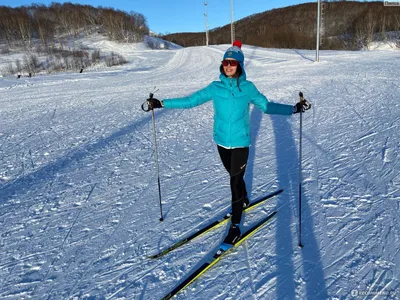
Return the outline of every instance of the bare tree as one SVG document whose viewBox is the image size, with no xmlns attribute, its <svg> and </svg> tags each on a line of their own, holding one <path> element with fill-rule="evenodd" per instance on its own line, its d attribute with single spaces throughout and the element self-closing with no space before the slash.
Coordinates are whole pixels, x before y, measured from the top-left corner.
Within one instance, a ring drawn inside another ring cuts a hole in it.
<svg viewBox="0 0 400 300">
<path fill-rule="evenodd" d="M 369 48 L 369 44 L 373 41 L 376 28 L 376 21 L 374 17 L 373 12 L 371 9 L 369 9 L 359 17 L 356 23 L 356 27 L 355 40 L 359 47 L 364 47 Z"/>
<path fill-rule="evenodd" d="M 31 66 L 31 70 L 35 73 L 36 73 L 40 66 L 40 63 L 38 58 L 35 54 L 31 54 L 29 57 L 29 62 Z"/>
<path fill-rule="evenodd" d="M 15 63 L 17 72 L 20 73 L 22 73 L 22 67 L 20 59 L 16 59 Z"/>
<path fill-rule="evenodd" d="M 26 7 L 23 7 L 19 9 L 18 8 L 18 12 L 14 19 L 16 23 L 18 30 L 19 36 L 21 40 L 26 47 L 30 47 L 32 42 L 33 29 L 32 22 L 29 15 Z"/>
<path fill-rule="evenodd" d="M 23 58 L 23 70 L 28 73 L 32 73 L 32 70 L 29 59 L 27 55 L 24 55 Z"/>
<path fill-rule="evenodd" d="M 92 52 L 91 58 L 92 64 L 95 64 L 99 62 L 101 57 L 100 54 L 100 50 L 94 50 L 96 51 Z"/>
<path fill-rule="evenodd" d="M 15 72 L 14 68 L 12 63 L 10 62 L 8 65 L 6 70 L 7 74 L 13 75 Z"/>
<path fill-rule="evenodd" d="M 84 15 L 86 22 L 85 30 L 87 33 L 88 34 L 92 32 L 96 29 L 99 24 L 99 10 L 93 7 L 87 5 L 82 8 L 82 14 Z"/>
<path fill-rule="evenodd" d="M 56 25 L 54 13 L 44 5 L 34 5 L 32 6 L 32 10 L 34 18 L 34 27 L 43 45 L 47 46 L 51 42 L 53 41 L 55 33 L 55 29 Z"/>
<path fill-rule="evenodd" d="M 10 8 L 6 7 L 0 7 L 0 39 L 2 39 L 6 41 L 9 46 L 11 46 L 12 42 L 17 38 L 16 36 L 15 29 L 13 29 L 12 12 L 14 11 Z"/>
</svg>

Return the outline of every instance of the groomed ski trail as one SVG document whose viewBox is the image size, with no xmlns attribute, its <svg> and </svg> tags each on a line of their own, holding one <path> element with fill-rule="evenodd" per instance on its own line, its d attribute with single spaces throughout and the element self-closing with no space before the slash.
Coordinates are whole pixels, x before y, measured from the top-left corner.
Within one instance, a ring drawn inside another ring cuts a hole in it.
<svg viewBox="0 0 400 300">
<path fill-rule="evenodd" d="M 184 96 L 206 86 L 210 81 L 218 79 L 219 64 L 227 45 L 168 51 L 141 50 L 136 61 L 108 72 L 38 76 L 23 83 L 10 79 L 0 79 L 1 98 L 0 123 L 0 231 L 2 251 L 0 262 L 0 298 L 64 298 L 69 297 L 93 298 L 160 299 L 177 280 L 199 263 L 225 233 L 224 227 L 159 261 L 147 261 L 143 257 L 169 245 L 185 231 L 193 230 L 200 223 L 216 217 L 229 203 L 229 179 L 220 162 L 212 136 L 212 107 L 211 103 L 186 111 L 156 111 L 156 127 L 158 131 L 163 202 L 167 217 L 159 224 L 157 191 L 151 187 L 155 183 L 154 152 L 151 135 L 151 116 L 140 111 L 140 105 L 157 85 L 156 98 Z M 297 155 L 298 117 L 269 117 L 252 110 L 252 147 L 246 181 L 251 188 L 253 199 L 279 186 L 285 187 L 285 196 L 266 208 L 280 210 L 275 227 L 248 241 L 248 252 L 238 251 L 187 289 L 185 296 L 211 298 L 228 296 L 272 299 L 325 297 L 348 298 L 355 292 L 399 291 L 400 264 L 398 212 L 400 208 L 399 143 L 400 88 L 397 82 L 399 66 L 398 51 L 368 52 L 322 51 L 320 64 L 313 63 L 314 51 L 265 49 L 244 46 L 247 76 L 270 100 L 288 104 L 296 103 L 300 89 L 315 106 L 304 117 L 303 153 L 305 214 L 303 255 L 296 249 L 297 229 Z M 263 212 L 260 208 L 244 221 L 246 227 Z M 85 200 L 94 185 L 95 189 L 85 204 Z"/>
</svg>

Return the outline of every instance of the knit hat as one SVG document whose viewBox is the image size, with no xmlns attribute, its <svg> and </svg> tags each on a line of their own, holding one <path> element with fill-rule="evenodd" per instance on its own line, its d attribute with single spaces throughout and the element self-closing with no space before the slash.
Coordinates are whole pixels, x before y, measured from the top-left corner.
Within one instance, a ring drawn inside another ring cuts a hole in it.
<svg viewBox="0 0 400 300">
<path fill-rule="evenodd" d="M 232 58 L 238 61 L 242 68 L 245 66 L 243 66 L 244 62 L 244 55 L 241 49 L 242 43 L 238 40 L 236 40 L 233 44 L 225 53 L 223 57 L 223 61 L 224 60 L 228 58 Z"/>
</svg>

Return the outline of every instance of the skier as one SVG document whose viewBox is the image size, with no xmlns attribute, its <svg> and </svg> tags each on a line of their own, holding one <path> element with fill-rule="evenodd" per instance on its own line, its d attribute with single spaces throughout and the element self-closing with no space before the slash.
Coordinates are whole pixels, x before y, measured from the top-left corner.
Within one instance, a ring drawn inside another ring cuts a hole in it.
<svg viewBox="0 0 400 300">
<path fill-rule="evenodd" d="M 304 103 L 298 102 L 295 106 L 269 102 L 267 98 L 259 92 L 253 83 L 247 80 L 244 68 L 244 55 L 241 49 L 242 43 L 237 41 L 225 52 L 220 67 L 220 81 L 214 81 L 206 87 L 187 97 L 160 100 L 153 98 L 147 99 L 149 109 L 162 108 L 191 108 L 212 100 L 214 108 L 214 137 L 221 160 L 230 177 L 230 183 L 232 199 L 232 213 L 230 229 L 223 243 L 233 245 L 241 235 L 240 224 L 243 210 L 249 203 L 244 178 L 249 152 L 249 147 L 251 142 L 250 131 L 250 114 L 249 103 L 253 104 L 265 113 L 270 114 L 290 115 L 305 111 Z"/>
</svg>

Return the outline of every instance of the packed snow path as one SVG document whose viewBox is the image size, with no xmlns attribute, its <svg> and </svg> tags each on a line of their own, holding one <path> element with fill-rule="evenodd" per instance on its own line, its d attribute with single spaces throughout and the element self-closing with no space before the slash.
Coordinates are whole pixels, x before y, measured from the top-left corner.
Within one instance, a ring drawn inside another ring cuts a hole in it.
<svg viewBox="0 0 400 300">
<path fill-rule="evenodd" d="M 0 79 L 0 299 L 159 299 L 169 292 L 196 266 L 202 263 L 223 238 L 227 228 L 220 227 L 158 260 L 148 260 L 146 256 L 156 253 L 227 212 L 230 204 L 229 179 L 221 163 L 212 138 L 213 111 L 211 102 L 190 110 L 160 110 L 156 112 L 164 216 L 165 222 L 160 222 L 151 115 L 141 111 L 140 106 L 156 85 L 155 97 L 160 99 L 187 95 L 218 79 L 220 61 L 228 45 L 166 51 L 134 50 L 129 65 L 111 71 L 36 77 L 22 80 Z M 253 200 L 280 187 L 286 189 L 283 194 L 245 216 L 244 229 L 275 209 L 279 210 L 275 220 L 234 251 L 176 298 L 184 299 L 394 299 L 400 296 L 399 212 L 400 194 L 399 157 L 400 125 L 400 51 L 362 52 L 321 52 L 321 63 L 313 63 L 314 51 L 273 50 L 244 46 L 247 77 L 272 101 L 294 105 L 301 90 L 314 107 L 303 116 L 303 250 L 297 247 L 298 223 L 298 154 L 299 116 L 268 116 L 253 108 L 251 115 L 253 140 L 246 175 L 247 186 Z"/>
</svg>

